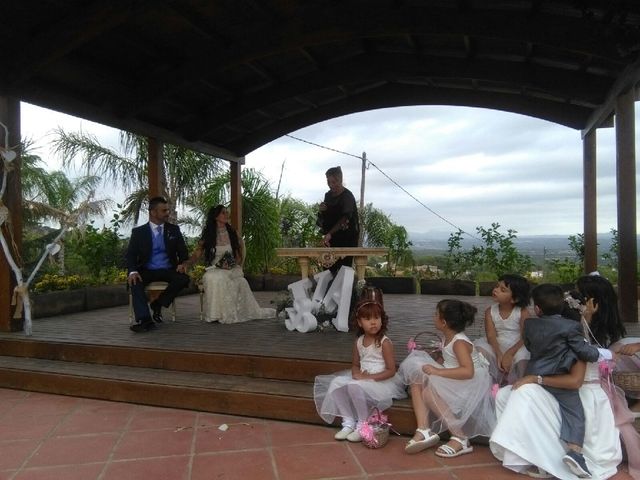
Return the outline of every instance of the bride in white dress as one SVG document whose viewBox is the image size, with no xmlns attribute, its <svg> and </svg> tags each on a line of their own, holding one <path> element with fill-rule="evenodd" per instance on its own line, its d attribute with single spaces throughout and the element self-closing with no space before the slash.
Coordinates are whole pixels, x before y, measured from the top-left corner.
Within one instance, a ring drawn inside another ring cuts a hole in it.
<svg viewBox="0 0 640 480">
<path fill-rule="evenodd" d="M 261 308 L 256 301 L 242 270 L 242 250 L 241 241 L 236 232 L 228 223 L 228 210 L 222 205 L 218 205 L 209 209 L 201 238 L 195 251 L 189 260 L 192 264 L 204 255 L 207 267 L 202 279 L 204 291 L 204 318 L 206 322 L 235 323 L 243 322 L 254 319 L 275 318 L 275 308 Z"/>
</svg>

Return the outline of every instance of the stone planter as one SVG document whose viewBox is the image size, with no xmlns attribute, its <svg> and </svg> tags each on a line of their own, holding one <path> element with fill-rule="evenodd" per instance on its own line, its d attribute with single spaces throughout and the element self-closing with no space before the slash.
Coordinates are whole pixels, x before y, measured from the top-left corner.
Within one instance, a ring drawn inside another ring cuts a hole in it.
<svg viewBox="0 0 640 480">
<path fill-rule="evenodd" d="M 365 279 L 367 284 L 381 289 L 384 294 L 416 294 L 416 283 L 414 277 L 366 277 Z"/>
<path fill-rule="evenodd" d="M 85 289 L 78 289 L 76 290 L 67 290 L 39 293 L 30 295 L 32 307 L 32 319 L 77 312 L 86 310 L 86 298 Z"/>
<path fill-rule="evenodd" d="M 266 274 L 263 276 L 264 284 L 263 291 L 278 291 L 287 290 L 288 285 L 295 282 L 299 281 L 301 279 L 300 275 L 278 275 Z"/>
<path fill-rule="evenodd" d="M 246 279 L 252 291 L 261 291 L 265 290 L 264 275 L 260 274 L 261 275 L 245 275 L 245 279 Z"/>
<path fill-rule="evenodd" d="M 492 292 L 496 285 L 496 281 L 485 281 L 481 282 L 478 282 L 478 294 L 481 296 L 491 296 Z"/>
<path fill-rule="evenodd" d="M 66 290 L 41 293 L 34 293 L 30 295 L 32 306 L 32 318 L 38 318 L 112 307 L 126 305 L 128 304 L 128 290 L 125 284 L 107 285 L 90 287 L 74 290 Z M 193 284 L 179 292 L 179 296 L 198 293 L 198 288 Z"/>
<path fill-rule="evenodd" d="M 475 282 L 467 280 L 438 279 L 436 280 L 421 280 L 420 284 L 421 294 L 446 295 L 452 295 L 475 296 Z"/>
<path fill-rule="evenodd" d="M 84 310 L 90 310 L 106 308 L 123 305 L 128 303 L 128 292 L 126 287 L 123 283 L 122 285 L 109 285 L 93 287 L 88 287 L 84 289 L 85 295 L 85 306 Z"/>
</svg>

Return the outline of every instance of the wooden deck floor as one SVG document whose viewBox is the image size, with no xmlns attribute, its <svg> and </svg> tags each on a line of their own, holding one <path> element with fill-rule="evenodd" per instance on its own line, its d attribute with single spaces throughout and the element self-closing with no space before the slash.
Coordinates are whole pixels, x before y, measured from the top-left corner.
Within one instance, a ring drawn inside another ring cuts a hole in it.
<svg viewBox="0 0 640 480">
<path fill-rule="evenodd" d="M 208 324 L 199 320 L 199 304 L 198 295 L 189 295 L 177 298 L 177 322 L 167 321 L 152 332 L 137 334 L 128 329 L 128 307 L 124 306 L 34 320 L 32 337 L 25 337 L 23 332 L 0 333 L 0 339 L 28 338 L 42 341 L 72 343 L 91 345 L 106 345 L 175 350 L 279 357 L 351 362 L 352 334 L 338 332 L 332 329 L 322 332 L 305 333 L 291 332 L 285 328 L 283 320 L 273 319 L 251 321 L 233 325 Z M 389 294 L 385 296 L 385 307 L 390 317 L 389 336 L 394 343 L 396 359 L 400 362 L 407 354 L 406 344 L 409 338 L 420 331 L 433 328 L 433 315 L 437 302 L 444 297 L 433 295 Z M 468 329 L 469 336 L 473 338 L 483 334 L 482 313 L 492 301 L 491 297 L 451 297 L 469 302 L 479 308 L 476 323 Z M 270 302 L 277 296 L 277 292 L 255 292 L 256 297 L 261 306 L 273 306 Z M 640 323 L 627 325 L 629 335 L 640 336 Z"/>
</svg>

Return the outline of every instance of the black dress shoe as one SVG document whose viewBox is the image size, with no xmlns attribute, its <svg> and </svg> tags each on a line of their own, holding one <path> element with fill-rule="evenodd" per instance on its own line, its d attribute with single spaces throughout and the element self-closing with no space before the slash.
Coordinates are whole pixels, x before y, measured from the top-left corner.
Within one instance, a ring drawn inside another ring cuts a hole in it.
<svg viewBox="0 0 640 480">
<path fill-rule="evenodd" d="M 160 305 L 155 301 L 153 301 L 150 305 L 151 308 L 153 313 L 152 314 L 152 318 L 153 322 L 158 323 L 163 323 L 162 310 L 162 306 Z"/>
<path fill-rule="evenodd" d="M 154 328 L 155 328 L 154 322 L 150 319 L 146 319 L 146 320 L 136 324 L 130 325 L 130 330 L 131 330 L 137 333 L 144 332 L 148 331 Z"/>
</svg>

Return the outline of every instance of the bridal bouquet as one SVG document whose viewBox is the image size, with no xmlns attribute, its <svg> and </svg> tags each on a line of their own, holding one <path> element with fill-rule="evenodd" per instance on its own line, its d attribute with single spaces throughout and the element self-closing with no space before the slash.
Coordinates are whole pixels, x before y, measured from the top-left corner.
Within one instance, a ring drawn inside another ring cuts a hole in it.
<svg viewBox="0 0 640 480">
<path fill-rule="evenodd" d="M 236 266 L 236 261 L 234 257 L 231 252 L 227 251 L 223 255 L 219 261 L 214 266 L 221 269 L 229 270 Z"/>
</svg>

